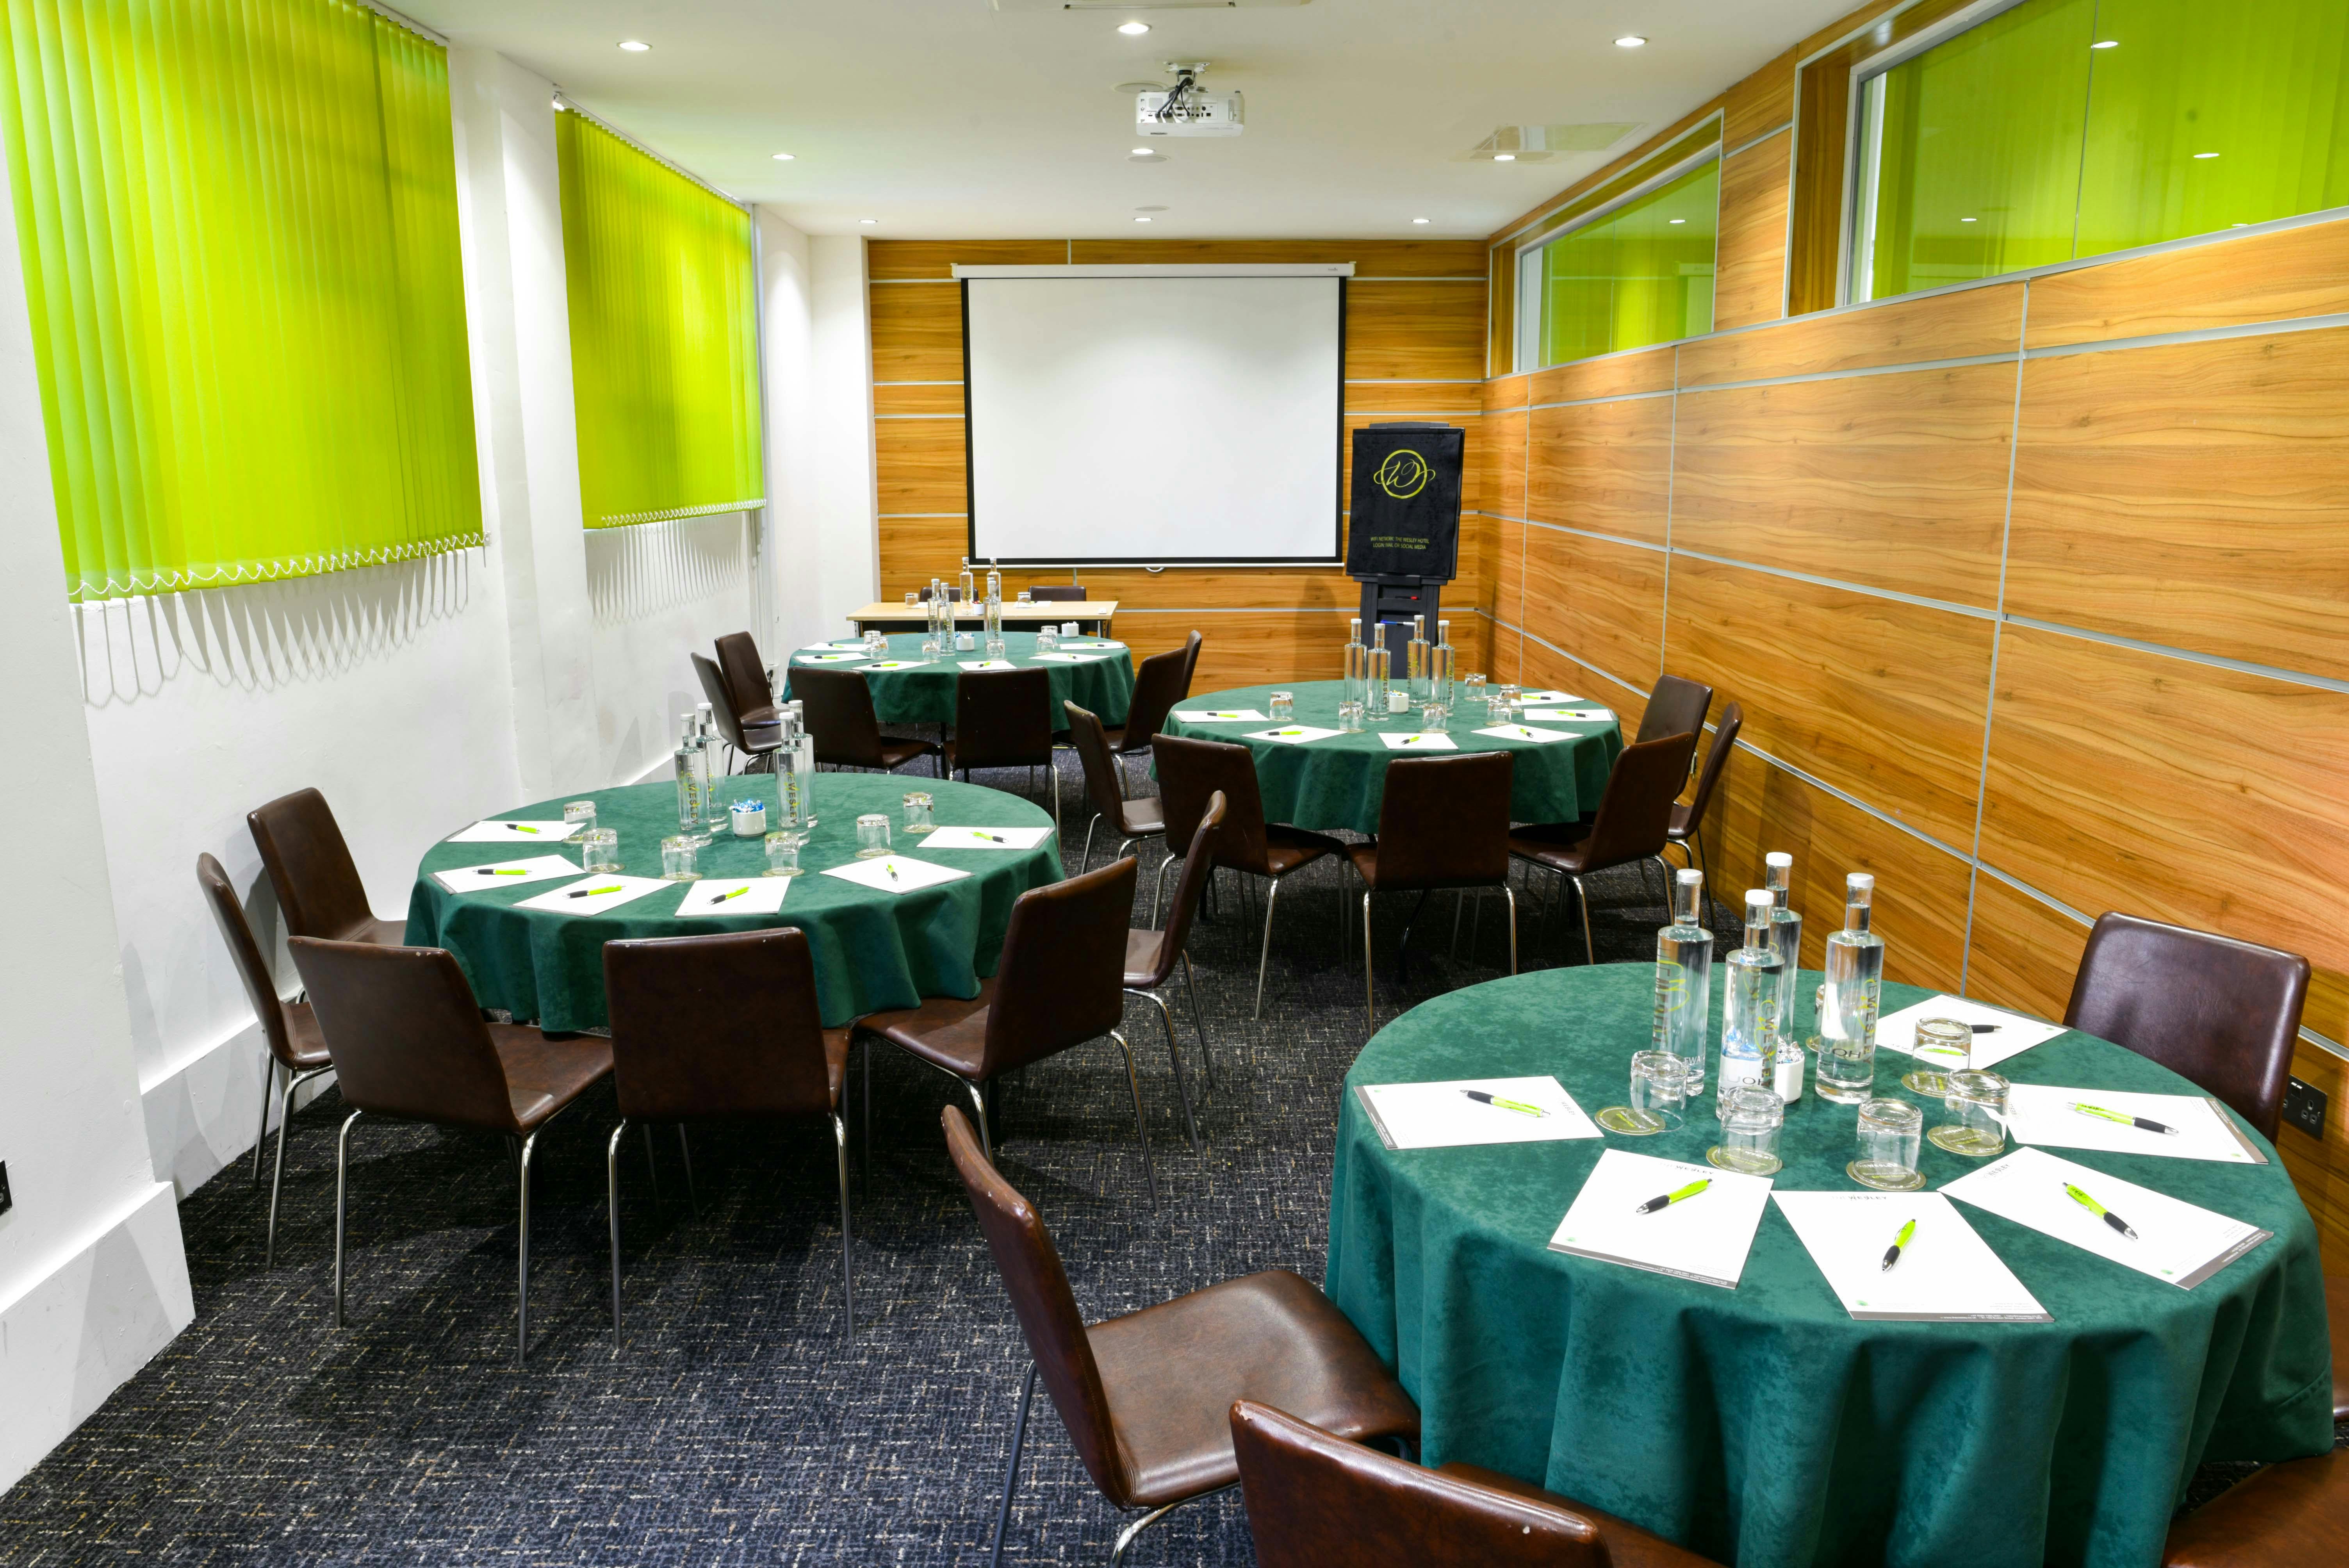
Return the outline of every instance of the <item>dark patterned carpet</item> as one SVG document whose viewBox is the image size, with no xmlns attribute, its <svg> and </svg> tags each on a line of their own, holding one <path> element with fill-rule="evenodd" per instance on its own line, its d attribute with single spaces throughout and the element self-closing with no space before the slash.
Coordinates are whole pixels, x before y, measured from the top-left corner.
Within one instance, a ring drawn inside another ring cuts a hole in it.
<svg viewBox="0 0 2349 1568">
<path fill-rule="evenodd" d="M 502 1140 L 361 1123 L 352 1174 L 351 1327 L 329 1330 L 335 1130 L 343 1109 L 333 1093 L 295 1118 L 277 1268 L 263 1268 L 264 1199 L 232 1167 L 181 1207 L 197 1321 L 0 1502 L 0 1563 L 26 1568 L 87 1563 L 965 1564 L 983 1563 L 1026 1353 L 937 1132 L 947 1080 L 885 1050 L 875 1057 L 872 1176 L 854 1190 L 858 1338 L 843 1342 L 835 1190 L 829 1129 L 709 1130 L 693 1136 L 700 1212 L 688 1207 L 675 1139 L 662 1140 L 657 1200 L 634 1138 L 622 1165 L 626 1345 L 613 1356 L 606 1297 L 603 1147 L 616 1116 L 608 1090 L 591 1096 L 543 1135 L 535 1161 L 532 1360 L 513 1365 L 514 1182 Z M 1248 1022 L 1257 926 L 1231 882 L 1193 941 L 1220 1080 L 1204 1117 L 1205 1159 L 1188 1152 L 1155 1010 L 1128 1006 L 1165 1202 L 1151 1209 L 1122 1068 L 1108 1043 L 1042 1063 L 1006 1099 L 1003 1168 L 1051 1225 L 1088 1317 L 1112 1316 L 1231 1275 L 1278 1265 L 1320 1278 L 1337 1094 L 1363 1037 L 1359 973 L 1340 960 L 1338 873 L 1325 864 L 1283 892 L 1262 1025 Z M 1048 1403 L 1038 1401 L 1006 1562 L 1101 1563 L 1123 1520 L 1096 1496 Z M 1506 972 L 1500 901 L 1490 900 L 1475 951 L 1448 961 L 1449 900 L 1429 903 L 1403 987 L 1392 954 L 1411 901 L 1394 898 L 1377 919 L 1382 1022 L 1413 1000 Z M 1236 1494 L 1178 1511 L 1136 1546 L 1136 1563 L 1239 1564 L 1254 1561 Z M 1600 958 L 1651 958 L 1659 894 L 1629 872 L 1599 878 L 1593 896 Z M 1540 926 L 1527 906 L 1526 966 L 1561 961 L 1568 923 Z M 2197 1497 L 2235 1478 L 2210 1467 Z"/>
</svg>

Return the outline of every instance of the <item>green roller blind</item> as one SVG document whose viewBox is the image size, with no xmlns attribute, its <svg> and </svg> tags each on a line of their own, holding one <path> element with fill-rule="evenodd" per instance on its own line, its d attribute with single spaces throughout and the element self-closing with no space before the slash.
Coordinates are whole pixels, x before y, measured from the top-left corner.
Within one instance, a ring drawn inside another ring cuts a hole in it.
<svg viewBox="0 0 2349 1568">
<path fill-rule="evenodd" d="M 1710 332 L 1713 325 L 1719 206 L 1719 161 L 1711 160 L 1597 221 L 1568 232 L 1540 251 L 1539 365 L 1549 365 Z"/>
<path fill-rule="evenodd" d="M 1863 82 L 1851 297 L 1877 298 L 2349 204 L 2349 4 L 2328 0 L 2028 0 Z"/>
<path fill-rule="evenodd" d="M 397 560 L 481 542 L 445 57 L 440 47 L 347 0 L 0 0 L 0 103 L 70 597 L 87 600 L 280 578 Z"/>
<path fill-rule="evenodd" d="M 597 528 L 743 510 L 763 504 L 751 230 L 750 214 L 658 162 L 575 111 L 557 115 L 564 231 L 583 511 L 587 527 Z"/>
</svg>

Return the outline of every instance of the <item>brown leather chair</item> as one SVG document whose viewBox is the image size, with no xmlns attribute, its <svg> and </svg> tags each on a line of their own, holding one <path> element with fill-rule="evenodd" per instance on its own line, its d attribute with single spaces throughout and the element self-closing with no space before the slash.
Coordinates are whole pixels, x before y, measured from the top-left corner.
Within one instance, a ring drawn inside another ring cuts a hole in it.
<svg viewBox="0 0 2349 1568">
<path fill-rule="evenodd" d="M 847 1336 L 854 1336 L 846 1130 L 842 1109 L 851 1026 L 825 1029 L 818 1013 L 812 958 L 806 933 L 791 927 L 707 935 L 606 942 L 602 949 L 615 1084 L 621 1118 L 606 1147 L 613 1326 L 616 1350 L 622 1335 L 617 1153 L 628 1123 L 772 1120 L 826 1115 L 834 1132 L 841 1214 L 843 1301 Z"/>
<path fill-rule="evenodd" d="M 1712 796 L 1720 783 L 1742 726 L 1742 706 L 1733 702 L 1725 707 L 1702 765 L 1691 800 L 1674 803 L 1667 833 L 1667 842 L 1680 845 L 1694 867 L 1706 870 L 1708 884 L 1712 880 L 1703 852 L 1702 830 Z"/>
<path fill-rule="evenodd" d="M 1150 1001 L 1160 1010 L 1194 1153 L 1200 1153 L 1201 1145 L 1169 1007 L 1159 991 L 1172 981 L 1176 959 L 1182 961 L 1195 1022 L 1200 1039 L 1206 1084 L 1201 1099 L 1213 1088 L 1214 1072 L 1205 1024 L 1185 946 L 1190 926 L 1215 861 L 1207 844 L 1224 819 L 1227 805 L 1220 792 L 1212 796 L 1195 830 L 1164 930 L 1133 929 L 1128 932 L 1123 984 L 1126 994 Z"/>
<path fill-rule="evenodd" d="M 1054 758 L 1050 673 L 1040 666 L 962 675 L 957 685 L 955 733 L 945 746 L 944 765 L 948 774 L 960 770 L 968 779 L 973 769 L 1043 767 L 1051 776 L 1052 810 L 1056 828 L 1061 819 L 1059 775 Z"/>
<path fill-rule="evenodd" d="M 1457 1465 L 1433 1470 L 1383 1454 L 1262 1403 L 1243 1399 L 1231 1406 L 1229 1420 L 1247 1517 L 1259 1568 L 1703 1568 L 1712 1562 L 1619 1519 L 1517 1482 L 1501 1488 L 1467 1479 Z"/>
<path fill-rule="evenodd" d="M 1088 1326 L 1081 1316 L 1052 1240 L 1031 1204 L 996 1171 L 958 1106 L 947 1106 L 942 1115 L 947 1148 L 984 1232 L 1033 1357 L 1022 1390 L 989 1560 L 999 1564 L 1033 1393 L 1039 1374 L 1095 1485 L 1114 1507 L 1150 1511 L 1120 1533 L 1110 1562 L 1120 1564 L 1137 1535 L 1175 1506 L 1232 1488 L 1239 1480 L 1228 1413 L 1235 1399 L 1257 1400 L 1293 1412 L 1345 1439 L 1418 1439 L 1419 1410 L 1344 1315 L 1305 1279 L 1281 1269 L 1223 1282 L 1132 1314 Z"/>
<path fill-rule="evenodd" d="M 2332 1358 L 2333 1418 L 2336 1423 L 2349 1421 L 2349 1275 L 2334 1275 L 2324 1278 Z"/>
<path fill-rule="evenodd" d="M 1087 597 L 1087 590 L 1081 584 L 1039 585 L 1030 589 L 1032 603 L 1083 602 Z"/>
<path fill-rule="evenodd" d="M 278 996 L 274 975 L 254 935 L 233 887 L 217 859 L 202 852 L 197 861 L 197 878 L 262 1027 L 266 1052 L 259 1127 L 253 1152 L 252 1184 L 259 1185 L 263 1150 L 266 1145 L 272 1090 L 279 1085 L 279 1130 L 272 1180 L 264 1267 L 274 1267 L 274 1249 L 292 1096 L 299 1086 L 331 1070 L 331 1062 L 312 1006 L 305 1001 L 286 1002 Z"/>
<path fill-rule="evenodd" d="M 396 945 L 405 941 L 405 922 L 380 920 L 374 915 L 349 850 L 321 792 L 311 787 L 274 799 L 247 813 L 248 827 L 274 890 L 288 934 Z"/>
<path fill-rule="evenodd" d="M 1203 640 L 1196 631 L 1190 633 L 1183 648 L 1161 653 L 1145 659 L 1138 670 L 1125 723 L 1107 731 L 1111 749 L 1122 756 L 1145 755 L 1174 706 L 1186 698 Z"/>
<path fill-rule="evenodd" d="M 552 1041 L 533 1026 L 486 1023 L 455 957 L 442 949 L 379 945 L 295 936 L 289 943 L 319 1020 L 344 1100 L 352 1107 L 338 1136 L 334 1297 L 334 1326 L 344 1326 L 346 1205 L 349 1134 L 362 1115 L 502 1134 L 519 1143 L 516 1154 L 519 1191 L 517 1361 L 527 1355 L 531 1162 L 536 1138 L 546 1124 L 612 1070 L 610 1043 L 589 1036 Z"/>
<path fill-rule="evenodd" d="M 921 757 L 938 755 L 939 748 L 928 739 L 882 738 L 869 686 L 862 672 L 811 665 L 794 668 L 791 681 L 810 736 L 815 742 L 817 763 L 892 771 Z"/>
<path fill-rule="evenodd" d="M 1522 827 L 1512 832 L 1507 843 L 1511 855 L 1551 872 L 1574 886 L 1585 932 L 1587 962 L 1596 963 L 1584 878 L 1604 869 L 1652 860 L 1661 865 L 1672 804 L 1686 779 L 1698 736 L 1693 731 L 1634 743 L 1618 757 L 1592 821 Z"/>
<path fill-rule="evenodd" d="M 2278 1463 L 2257 1471 L 2170 1528 L 2161 1561 L 2162 1568 L 2338 1568 L 2349 1560 L 2349 1451 L 2337 1448 L 2325 1454 Z"/>
<path fill-rule="evenodd" d="M 1371 922 L 1371 898 L 1375 892 L 1499 887 L 1508 901 L 1511 974 L 1517 972 L 1516 904 L 1508 883 L 1513 758 L 1506 751 L 1396 759 L 1385 770 L 1378 835 L 1369 843 L 1346 845 L 1349 862 L 1364 885 L 1361 896 L 1366 1023 L 1375 1028 Z"/>
<path fill-rule="evenodd" d="M 2307 959 L 2280 950 L 2116 913 L 2098 918 L 2080 961 L 2064 1022 L 2068 1026 L 2126 1047 L 2176 1071 L 2240 1113 L 2271 1142 L 2275 1138 L 2311 973 Z"/>
<path fill-rule="evenodd" d="M 1333 838 L 1299 828 L 1266 823 L 1252 758 L 1247 748 L 1235 744 L 1161 734 L 1153 740 L 1153 755 L 1160 780 L 1167 843 L 1191 842 L 1211 798 L 1219 791 L 1226 798 L 1226 817 L 1209 841 L 1216 864 L 1268 880 L 1254 1016 L 1260 1018 L 1273 913 L 1281 880 L 1327 855 L 1341 853 L 1346 846 Z M 1153 924 L 1156 922 L 1157 893 L 1165 868 L 1162 862 L 1154 883 Z"/>
<path fill-rule="evenodd" d="M 1071 701 L 1063 701 L 1070 741 L 1078 755 L 1094 814 L 1090 822 L 1079 867 L 1081 872 L 1088 867 L 1095 830 L 1105 818 L 1112 823 L 1120 837 L 1117 853 L 1122 857 L 1137 840 L 1164 835 L 1163 802 L 1154 797 L 1131 800 L 1124 795 L 1124 782 L 1098 717 Z"/>
<path fill-rule="evenodd" d="M 943 590 L 946 599 L 950 603 L 959 602 L 962 598 L 960 586 L 950 584 L 945 586 Z M 919 590 L 917 602 L 927 603 L 932 597 L 932 590 L 926 586 Z"/>
<path fill-rule="evenodd" d="M 719 636 L 714 643 L 716 660 L 738 717 L 747 730 L 773 721 L 777 705 L 764 662 L 751 635 L 745 631 Z"/>
<path fill-rule="evenodd" d="M 1664 673 L 1652 685 L 1635 739 L 1643 742 L 1682 734 L 1701 734 L 1713 694 L 1713 687 Z"/>
<path fill-rule="evenodd" d="M 885 1040 L 962 1082 L 978 1109 L 990 1160 L 989 1088 L 1001 1075 L 1107 1035 L 1124 1054 L 1141 1145 L 1154 1204 L 1158 1190 L 1132 1047 L 1123 1034 L 1123 976 L 1138 863 L 1129 856 L 1105 868 L 1022 893 L 1013 906 L 998 970 L 973 999 L 931 998 L 915 1007 L 877 1012 L 856 1022 L 856 1030 Z M 869 1056 L 866 1091 L 869 1115 Z"/>
<path fill-rule="evenodd" d="M 780 742 L 780 730 L 771 717 L 759 733 L 747 729 L 735 704 L 730 685 L 716 662 L 694 652 L 688 655 L 711 709 L 721 739 L 745 762 L 745 773 L 770 769 Z"/>
</svg>

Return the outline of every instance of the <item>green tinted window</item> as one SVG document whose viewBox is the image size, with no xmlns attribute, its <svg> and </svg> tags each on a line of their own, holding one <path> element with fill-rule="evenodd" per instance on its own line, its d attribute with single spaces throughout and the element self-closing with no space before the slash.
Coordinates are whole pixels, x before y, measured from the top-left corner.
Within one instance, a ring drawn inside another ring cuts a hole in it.
<svg viewBox="0 0 2349 1568">
<path fill-rule="evenodd" d="M 1539 308 L 1537 365 L 1549 365 L 1706 333 L 1712 330 L 1719 207 L 1719 163 L 1710 161 L 1542 249 L 1538 258 Z"/>
<path fill-rule="evenodd" d="M 2029 0 L 1862 82 L 1851 297 L 1878 298 L 2349 203 L 2349 10 L 2337 0 L 2245 0 L 2221 8 L 2199 0 Z"/>
</svg>

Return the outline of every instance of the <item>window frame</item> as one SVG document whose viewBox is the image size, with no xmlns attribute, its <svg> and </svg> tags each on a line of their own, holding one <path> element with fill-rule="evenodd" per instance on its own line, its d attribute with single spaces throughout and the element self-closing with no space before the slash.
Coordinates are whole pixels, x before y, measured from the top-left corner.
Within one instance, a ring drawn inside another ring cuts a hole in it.
<svg viewBox="0 0 2349 1568">
<path fill-rule="evenodd" d="M 1562 223 L 1506 248 L 1514 260 L 1513 373 L 1528 374 L 1582 360 L 1543 361 L 1539 355 L 1544 325 L 1538 296 L 1542 273 L 1537 253 L 1615 214 L 1709 162 L 1722 162 L 1726 149 L 1717 136 L 1710 143 L 1660 167 L 1625 190 Z M 1719 201 L 1716 193 L 1715 262 L 1717 270 L 1719 248 Z M 1528 309 L 1528 293 L 1537 295 Z M 2005 0 L 2019 5 L 2026 0 Z"/>
</svg>

